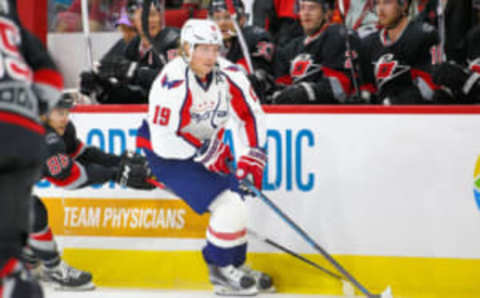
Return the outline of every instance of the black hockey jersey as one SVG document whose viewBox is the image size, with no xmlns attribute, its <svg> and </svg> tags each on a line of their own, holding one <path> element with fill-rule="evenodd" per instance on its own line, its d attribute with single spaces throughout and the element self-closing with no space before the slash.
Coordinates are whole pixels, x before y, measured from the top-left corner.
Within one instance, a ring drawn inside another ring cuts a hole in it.
<svg viewBox="0 0 480 298">
<path fill-rule="evenodd" d="M 337 102 L 343 102 L 355 92 L 353 86 L 351 69 L 354 62 L 356 66 L 355 75 L 361 90 L 367 90 L 374 93 L 372 81 L 367 78 L 368 62 L 368 58 L 363 49 L 359 38 L 353 31 L 349 32 L 349 38 L 352 49 L 352 55 L 347 51 L 346 40 L 346 31 L 344 26 L 335 24 L 326 24 L 319 32 L 312 36 L 304 36 L 294 39 L 283 50 L 278 50 L 275 60 L 274 71 L 277 83 L 288 85 L 304 82 L 310 82 L 314 83 L 327 80 L 334 96 Z"/>
<path fill-rule="evenodd" d="M 370 56 L 372 65 L 371 71 L 374 75 L 378 92 L 380 102 L 386 104 L 415 104 L 432 102 L 435 91 L 440 88 L 433 83 L 431 74 L 432 70 L 432 66 L 436 63 L 437 56 L 436 52 L 439 41 L 437 31 L 429 24 L 418 21 L 409 23 L 397 41 L 393 42 L 389 42 L 386 30 L 381 30 L 370 35 L 365 38 L 364 43 Z"/>
<path fill-rule="evenodd" d="M 139 68 L 132 84 L 137 84 L 141 86 L 146 90 L 150 90 L 151 85 L 164 66 L 171 60 L 176 57 L 179 43 L 180 33 L 177 28 L 166 27 L 153 38 L 155 47 L 160 53 L 160 55 L 156 55 L 152 48 L 144 50 L 141 45 L 141 37 L 137 36 L 128 44 L 125 53 L 125 57 L 129 60 L 139 62 Z"/>
<path fill-rule="evenodd" d="M 75 128 L 72 122 L 68 122 L 64 135 L 60 136 L 54 129 L 45 124 L 46 133 L 45 138 L 48 149 L 48 157 L 44 164 L 43 174 L 45 178 L 56 186 L 68 189 L 75 189 L 98 183 L 100 184 L 116 178 L 120 166 L 121 158 L 115 155 L 105 153 L 94 147 L 87 147 L 77 138 Z"/>
<path fill-rule="evenodd" d="M 39 114 L 44 112 L 55 104 L 60 97 L 63 86 L 63 80 L 55 65 L 40 41 L 20 25 L 16 11 L 16 0 L 2 1 L 0 9 L 0 66 L 1 70 L 0 75 L 0 121 L 21 126 L 32 131 L 43 134 L 44 130 L 39 119 Z"/>
<path fill-rule="evenodd" d="M 248 50 L 250 54 L 253 66 L 255 70 L 261 69 L 273 75 L 272 63 L 274 52 L 274 46 L 270 34 L 262 28 L 255 26 L 247 26 L 242 29 L 243 35 L 247 44 Z M 246 70 L 248 70 L 247 63 L 242 51 L 238 37 L 233 37 L 227 51 L 223 56 L 230 61 L 241 66 Z"/>
</svg>

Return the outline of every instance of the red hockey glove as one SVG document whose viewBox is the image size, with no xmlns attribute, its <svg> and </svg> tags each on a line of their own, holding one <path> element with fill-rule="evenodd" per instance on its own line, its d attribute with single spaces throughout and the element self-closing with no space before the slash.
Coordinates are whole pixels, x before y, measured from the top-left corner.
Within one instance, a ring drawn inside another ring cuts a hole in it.
<svg viewBox="0 0 480 298">
<path fill-rule="evenodd" d="M 210 141 L 204 143 L 204 144 L 199 150 L 194 158 L 194 161 L 201 163 L 209 170 L 215 172 L 229 174 L 228 162 L 234 160 L 231 152 L 229 146 L 224 144 L 222 140 L 223 139 L 224 129 L 222 129 L 214 135 Z"/>
<path fill-rule="evenodd" d="M 241 156 L 237 164 L 237 169 L 236 174 L 237 178 L 241 180 L 246 178 L 250 180 L 254 185 L 257 189 L 261 190 L 263 177 L 263 173 L 264 169 L 267 159 L 265 152 L 261 149 L 257 148 L 250 148 L 246 155 Z"/>
</svg>

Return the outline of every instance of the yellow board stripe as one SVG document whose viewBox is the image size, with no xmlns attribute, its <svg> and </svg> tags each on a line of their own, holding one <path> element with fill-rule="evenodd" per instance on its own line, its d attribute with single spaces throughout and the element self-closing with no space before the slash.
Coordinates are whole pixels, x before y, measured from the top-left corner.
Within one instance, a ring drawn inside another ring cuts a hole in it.
<svg viewBox="0 0 480 298">
<path fill-rule="evenodd" d="M 377 293 L 385 289 L 387 285 L 391 285 L 395 297 L 417 297 L 421 298 L 440 297 L 480 297 L 480 260 L 474 259 L 421 258 L 401 257 L 350 256 L 336 256 L 336 258 L 370 290 Z M 207 271 L 200 251 L 154 251 L 75 249 L 66 249 L 63 256 L 70 264 L 82 269 L 92 271 L 97 286 L 120 287 L 135 287 L 181 289 L 206 289 L 210 288 L 207 278 Z M 342 295 L 341 283 L 317 270 L 283 253 L 249 253 L 247 262 L 255 268 L 273 274 L 279 292 Z M 305 255 L 321 265 L 330 268 L 328 264 L 318 255 Z"/>
<path fill-rule="evenodd" d="M 63 198 L 42 198 L 49 211 L 49 223 L 55 235 L 60 236 L 66 235 L 73 236 L 105 236 L 128 237 L 157 237 L 180 238 L 192 238 L 199 239 L 204 238 L 209 216 L 205 215 L 201 216 L 197 214 L 185 203 L 181 200 L 115 199 Z"/>
</svg>

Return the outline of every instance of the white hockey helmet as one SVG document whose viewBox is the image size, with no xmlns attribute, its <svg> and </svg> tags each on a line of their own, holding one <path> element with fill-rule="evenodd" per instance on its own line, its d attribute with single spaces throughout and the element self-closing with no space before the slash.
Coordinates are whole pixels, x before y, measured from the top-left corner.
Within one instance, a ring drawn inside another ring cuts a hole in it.
<svg viewBox="0 0 480 298">
<path fill-rule="evenodd" d="M 223 45 L 223 37 L 219 28 L 217 24 L 211 20 L 201 19 L 189 19 L 184 25 L 181 30 L 181 40 L 182 47 L 186 42 L 192 52 L 196 45 L 200 44 L 219 45 L 221 48 Z"/>
</svg>

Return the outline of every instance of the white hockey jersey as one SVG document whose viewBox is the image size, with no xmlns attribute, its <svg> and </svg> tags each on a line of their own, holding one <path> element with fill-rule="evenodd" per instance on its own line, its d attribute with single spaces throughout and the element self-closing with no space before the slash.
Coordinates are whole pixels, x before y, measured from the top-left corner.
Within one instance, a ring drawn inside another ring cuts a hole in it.
<svg viewBox="0 0 480 298">
<path fill-rule="evenodd" d="M 239 133 L 239 138 L 246 147 L 264 147 L 266 140 L 265 116 L 258 99 L 248 79 L 236 65 L 222 58 L 218 57 L 218 65 L 208 77 L 207 82 L 202 82 L 192 71 L 182 57 L 177 57 L 166 65 L 153 84 L 149 96 L 148 122 L 150 129 L 152 149 L 159 157 L 171 159 L 187 159 L 193 156 L 204 141 L 209 140 L 217 130 L 225 126 L 231 117 L 235 124 L 234 133 Z"/>
</svg>

